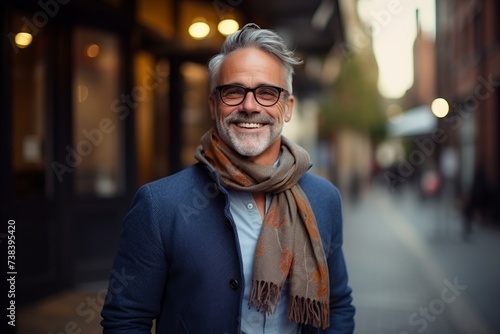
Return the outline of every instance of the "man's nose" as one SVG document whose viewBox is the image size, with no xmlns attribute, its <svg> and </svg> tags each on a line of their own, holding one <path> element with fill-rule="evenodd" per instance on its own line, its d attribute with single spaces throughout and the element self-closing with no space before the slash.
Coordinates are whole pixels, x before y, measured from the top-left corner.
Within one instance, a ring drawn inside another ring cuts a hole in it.
<svg viewBox="0 0 500 334">
<path fill-rule="evenodd" d="M 257 110 L 259 106 L 255 98 L 254 92 L 248 91 L 246 94 L 244 99 L 242 103 L 242 108 L 243 106 L 244 111 L 251 112 L 259 111 Z"/>
</svg>

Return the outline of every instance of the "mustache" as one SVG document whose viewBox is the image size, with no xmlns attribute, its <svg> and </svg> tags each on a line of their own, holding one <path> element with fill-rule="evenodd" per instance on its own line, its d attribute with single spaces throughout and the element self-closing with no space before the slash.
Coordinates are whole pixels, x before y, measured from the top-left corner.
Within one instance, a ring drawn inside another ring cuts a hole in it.
<svg viewBox="0 0 500 334">
<path fill-rule="evenodd" d="M 240 113 L 236 113 L 226 117 L 224 121 L 227 123 L 241 123 L 239 122 L 258 123 L 269 124 L 273 125 L 276 121 L 271 117 L 267 115 L 259 114 Z"/>
</svg>

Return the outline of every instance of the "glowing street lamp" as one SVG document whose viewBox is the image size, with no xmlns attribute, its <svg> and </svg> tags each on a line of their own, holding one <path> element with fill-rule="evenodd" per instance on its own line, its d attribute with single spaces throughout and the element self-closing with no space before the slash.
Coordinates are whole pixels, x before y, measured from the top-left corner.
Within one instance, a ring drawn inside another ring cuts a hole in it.
<svg viewBox="0 0 500 334">
<path fill-rule="evenodd" d="M 15 41 L 16 45 L 20 48 L 24 48 L 28 47 L 31 43 L 33 39 L 33 37 L 30 33 L 24 32 L 20 32 L 15 35 Z"/>
<path fill-rule="evenodd" d="M 218 25 L 218 30 L 222 35 L 226 36 L 231 34 L 237 31 L 239 27 L 239 25 L 237 21 L 233 19 L 225 19 L 221 21 L 220 21 Z"/>
<path fill-rule="evenodd" d="M 204 20 L 200 19 L 192 23 L 188 30 L 189 33 L 192 38 L 197 39 L 202 39 L 206 37 L 207 37 L 210 32 L 210 27 Z"/>
<path fill-rule="evenodd" d="M 431 110 L 434 115 L 439 118 L 443 118 L 448 114 L 449 110 L 449 105 L 447 101 L 443 98 L 436 98 L 431 104 Z"/>
</svg>

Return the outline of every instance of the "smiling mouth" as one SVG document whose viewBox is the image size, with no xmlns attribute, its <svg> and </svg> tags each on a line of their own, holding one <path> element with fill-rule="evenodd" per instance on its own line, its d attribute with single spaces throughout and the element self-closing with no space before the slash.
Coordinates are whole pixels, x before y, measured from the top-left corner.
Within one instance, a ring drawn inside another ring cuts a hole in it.
<svg viewBox="0 0 500 334">
<path fill-rule="evenodd" d="M 262 123 L 258 123 L 244 122 L 243 122 L 236 123 L 236 125 L 241 128 L 252 129 L 263 127 L 265 125 Z"/>
</svg>

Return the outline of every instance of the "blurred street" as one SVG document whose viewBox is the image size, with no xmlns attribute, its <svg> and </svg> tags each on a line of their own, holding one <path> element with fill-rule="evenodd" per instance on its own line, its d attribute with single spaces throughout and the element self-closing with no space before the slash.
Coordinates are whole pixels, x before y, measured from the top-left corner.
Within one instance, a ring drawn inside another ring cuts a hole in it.
<svg viewBox="0 0 500 334">
<path fill-rule="evenodd" d="M 463 241 L 459 215 L 435 201 L 424 201 L 411 188 L 403 188 L 397 193 L 390 192 L 383 184 L 364 191 L 356 204 L 344 194 L 344 250 L 353 290 L 354 303 L 357 309 L 355 334 L 493 334 L 500 333 L 500 319 L 497 314 L 500 307 L 500 289 L 496 287 L 500 280 L 500 268 L 497 254 L 500 254 L 500 229 L 476 225 L 469 241 Z M 103 301 L 100 293 L 107 287 L 107 282 L 98 282 L 69 291 L 65 291 L 20 310 L 19 333 L 41 334 L 62 332 L 68 324 L 76 326 L 84 333 L 97 333 L 101 331 L 99 309 Z"/>
<path fill-rule="evenodd" d="M 439 334 L 463 334 L 500 333 L 500 319 L 497 314 L 500 307 L 500 267 L 497 262 L 500 251 L 500 229 L 476 224 L 470 238 L 466 241 L 462 240 L 461 216 L 442 202 L 421 199 L 418 193 L 409 188 L 404 188 L 395 194 L 383 185 L 377 185 L 364 192 L 357 202 L 344 201 L 344 249 L 354 296 L 354 303 L 357 308 L 356 323 L 356 334 L 405 334 L 416 333 Z"/>
</svg>

